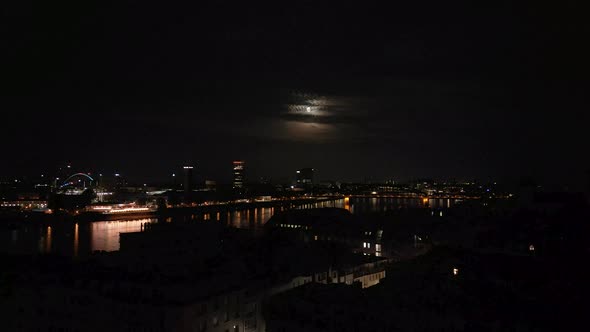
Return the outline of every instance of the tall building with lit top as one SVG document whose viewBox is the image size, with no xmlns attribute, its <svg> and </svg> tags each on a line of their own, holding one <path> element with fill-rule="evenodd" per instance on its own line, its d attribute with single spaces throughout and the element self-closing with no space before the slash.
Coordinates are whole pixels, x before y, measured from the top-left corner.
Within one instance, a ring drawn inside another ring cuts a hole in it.
<svg viewBox="0 0 590 332">
<path fill-rule="evenodd" d="M 242 189 L 244 186 L 244 177 L 245 165 L 245 161 L 237 160 L 239 161 L 233 161 L 233 188 L 236 189 Z"/>
<path fill-rule="evenodd" d="M 296 184 L 299 186 L 310 186 L 313 184 L 314 176 L 314 169 L 312 168 L 304 168 L 296 170 Z"/>
<path fill-rule="evenodd" d="M 123 176 L 119 173 L 115 173 L 115 189 L 118 190 L 127 185 L 127 182 Z"/>
<path fill-rule="evenodd" d="M 183 166 L 184 178 L 183 185 L 183 189 L 185 193 L 187 193 L 193 190 L 193 166 Z"/>
</svg>

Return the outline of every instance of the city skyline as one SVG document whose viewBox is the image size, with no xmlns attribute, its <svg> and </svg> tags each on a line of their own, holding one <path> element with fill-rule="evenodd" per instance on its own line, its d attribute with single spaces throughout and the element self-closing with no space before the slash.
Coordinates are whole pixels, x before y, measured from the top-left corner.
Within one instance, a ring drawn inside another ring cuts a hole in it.
<svg viewBox="0 0 590 332">
<path fill-rule="evenodd" d="M 64 163 L 63 167 L 31 173 L 6 174 L 0 175 L 0 179 L 8 181 L 26 179 L 27 181 L 56 182 L 64 181 L 69 176 L 78 174 L 94 176 L 96 180 L 107 178 L 111 179 L 122 178 L 129 184 L 138 185 L 148 185 L 168 186 L 184 188 L 187 181 L 191 182 L 191 187 L 203 186 L 206 181 L 214 181 L 222 185 L 229 185 L 235 189 L 236 173 L 236 163 L 242 163 L 242 171 L 247 161 L 243 160 L 233 160 L 222 176 L 218 177 L 213 174 L 204 174 L 199 163 L 189 164 L 180 164 L 173 168 L 169 168 L 166 173 L 154 174 L 147 176 L 136 176 L 132 170 L 121 171 L 120 167 L 113 170 L 101 170 L 76 166 L 71 163 Z M 301 177 L 301 172 L 309 170 L 311 174 L 307 176 L 310 180 L 306 180 L 308 184 L 333 183 L 367 183 L 398 184 L 417 183 L 425 181 L 436 183 L 467 183 L 471 182 L 484 183 L 490 183 L 495 182 L 515 186 L 524 181 L 539 184 L 537 185 L 563 186 L 563 183 L 551 182 L 542 182 L 537 178 L 530 176 L 524 176 L 516 178 L 472 177 L 465 176 L 449 177 L 438 177 L 426 175 L 404 178 L 391 176 L 382 178 L 367 176 L 337 178 L 332 176 L 327 172 L 322 173 L 316 168 L 295 168 L 289 169 L 275 177 L 270 177 L 260 173 L 255 169 L 248 168 L 249 177 L 242 173 L 242 185 L 271 183 L 276 184 L 291 185 L 303 184 Z M 580 188 L 585 189 L 587 178 L 580 178 Z M 219 164 L 215 167 L 223 169 Z M 570 189 L 577 190 L 577 186 Z"/>
<path fill-rule="evenodd" d="M 580 30 L 571 28 L 584 20 L 575 17 L 566 25 L 551 24 L 569 9 L 535 5 L 537 13 L 524 4 L 490 3 L 483 9 L 466 2 L 398 4 L 394 11 L 384 11 L 370 4 L 359 6 L 298 3 L 283 9 L 242 4 L 229 11 L 222 5 L 181 5 L 182 10 L 162 7 L 147 0 L 138 8 L 124 3 L 115 9 L 106 4 L 42 5 L 43 9 L 30 13 L 16 5 L 5 22 L 15 27 L 3 55 L 10 64 L 2 78 L 8 83 L 0 101 L 4 114 L 0 132 L 5 162 L 0 164 L 0 174 L 31 173 L 66 160 L 87 167 L 133 172 L 143 181 L 156 174 L 166 174 L 171 166 L 190 161 L 200 164 L 202 172 L 223 178 L 225 170 L 217 167 L 237 158 L 247 160 L 251 170 L 274 179 L 305 163 L 341 179 L 438 177 L 447 178 L 517 178 L 530 175 L 544 181 L 576 184 L 590 165 L 585 149 L 585 126 L 588 121 L 583 87 L 588 67 Z M 159 16 L 156 22 L 146 17 Z"/>
</svg>

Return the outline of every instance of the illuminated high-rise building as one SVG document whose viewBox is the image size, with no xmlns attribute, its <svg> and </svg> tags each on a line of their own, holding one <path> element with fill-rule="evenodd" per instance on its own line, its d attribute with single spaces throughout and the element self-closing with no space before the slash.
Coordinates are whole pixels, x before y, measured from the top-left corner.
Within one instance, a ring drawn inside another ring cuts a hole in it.
<svg viewBox="0 0 590 332">
<path fill-rule="evenodd" d="M 239 161 L 233 161 L 233 188 L 236 189 L 242 189 L 244 186 L 244 177 L 245 165 L 245 161 L 237 160 Z"/>
<path fill-rule="evenodd" d="M 114 179 L 115 190 L 119 190 L 123 187 L 127 185 L 127 182 L 125 178 L 119 173 L 115 173 L 114 176 L 115 176 Z"/>
<path fill-rule="evenodd" d="M 183 188 L 184 192 L 187 193 L 193 190 L 193 166 L 183 166 L 184 175 Z"/>
<path fill-rule="evenodd" d="M 310 186 L 313 184 L 314 176 L 314 169 L 312 168 L 304 168 L 296 170 L 296 184 L 301 187 L 306 186 Z"/>
</svg>

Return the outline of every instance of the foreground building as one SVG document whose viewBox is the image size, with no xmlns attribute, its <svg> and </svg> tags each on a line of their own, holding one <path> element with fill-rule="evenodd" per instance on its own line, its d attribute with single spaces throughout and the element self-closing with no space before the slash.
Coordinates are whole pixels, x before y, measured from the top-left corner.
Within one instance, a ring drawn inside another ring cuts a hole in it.
<svg viewBox="0 0 590 332">
<path fill-rule="evenodd" d="M 244 230 L 225 228 L 215 222 L 188 222 L 181 224 L 168 223 L 143 225 L 141 232 L 120 234 L 121 248 L 119 252 L 97 254 L 87 260 L 72 262 L 56 257 L 40 258 L 32 270 L 27 262 L 11 261 L 20 273 L 12 282 L 10 292 L 3 294 L 0 309 L 9 319 L 2 322 L 8 331 L 213 331 L 225 332 L 256 331 L 263 332 L 267 330 L 263 307 L 271 296 L 312 283 L 373 286 L 385 277 L 385 260 L 346 252 L 339 247 L 326 246 L 317 242 L 307 244 L 269 237 L 255 238 L 253 234 Z"/>
</svg>

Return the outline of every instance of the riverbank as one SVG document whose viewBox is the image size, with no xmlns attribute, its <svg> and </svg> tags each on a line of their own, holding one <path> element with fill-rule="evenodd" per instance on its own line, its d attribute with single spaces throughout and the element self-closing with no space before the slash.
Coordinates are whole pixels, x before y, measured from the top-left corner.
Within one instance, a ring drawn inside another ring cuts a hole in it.
<svg viewBox="0 0 590 332">
<path fill-rule="evenodd" d="M 220 213 L 261 208 L 269 208 L 290 209 L 319 203 L 339 200 L 342 197 L 327 197 L 316 199 L 307 198 L 301 199 L 264 201 L 236 202 L 182 206 L 168 207 L 161 209 L 150 211 L 144 211 L 117 213 L 108 213 L 84 212 L 77 214 L 73 214 L 63 211 L 58 211 L 50 214 L 41 212 L 30 211 L 22 212 L 13 212 L 9 214 L 0 214 L 0 228 L 18 228 L 21 224 L 37 223 L 45 225 L 50 225 L 54 223 L 78 223 L 102 221 L 133 220 L 149 218 L 164 218 L 184 215 L 203 214 L 219 212 Z"/>
</svg>

